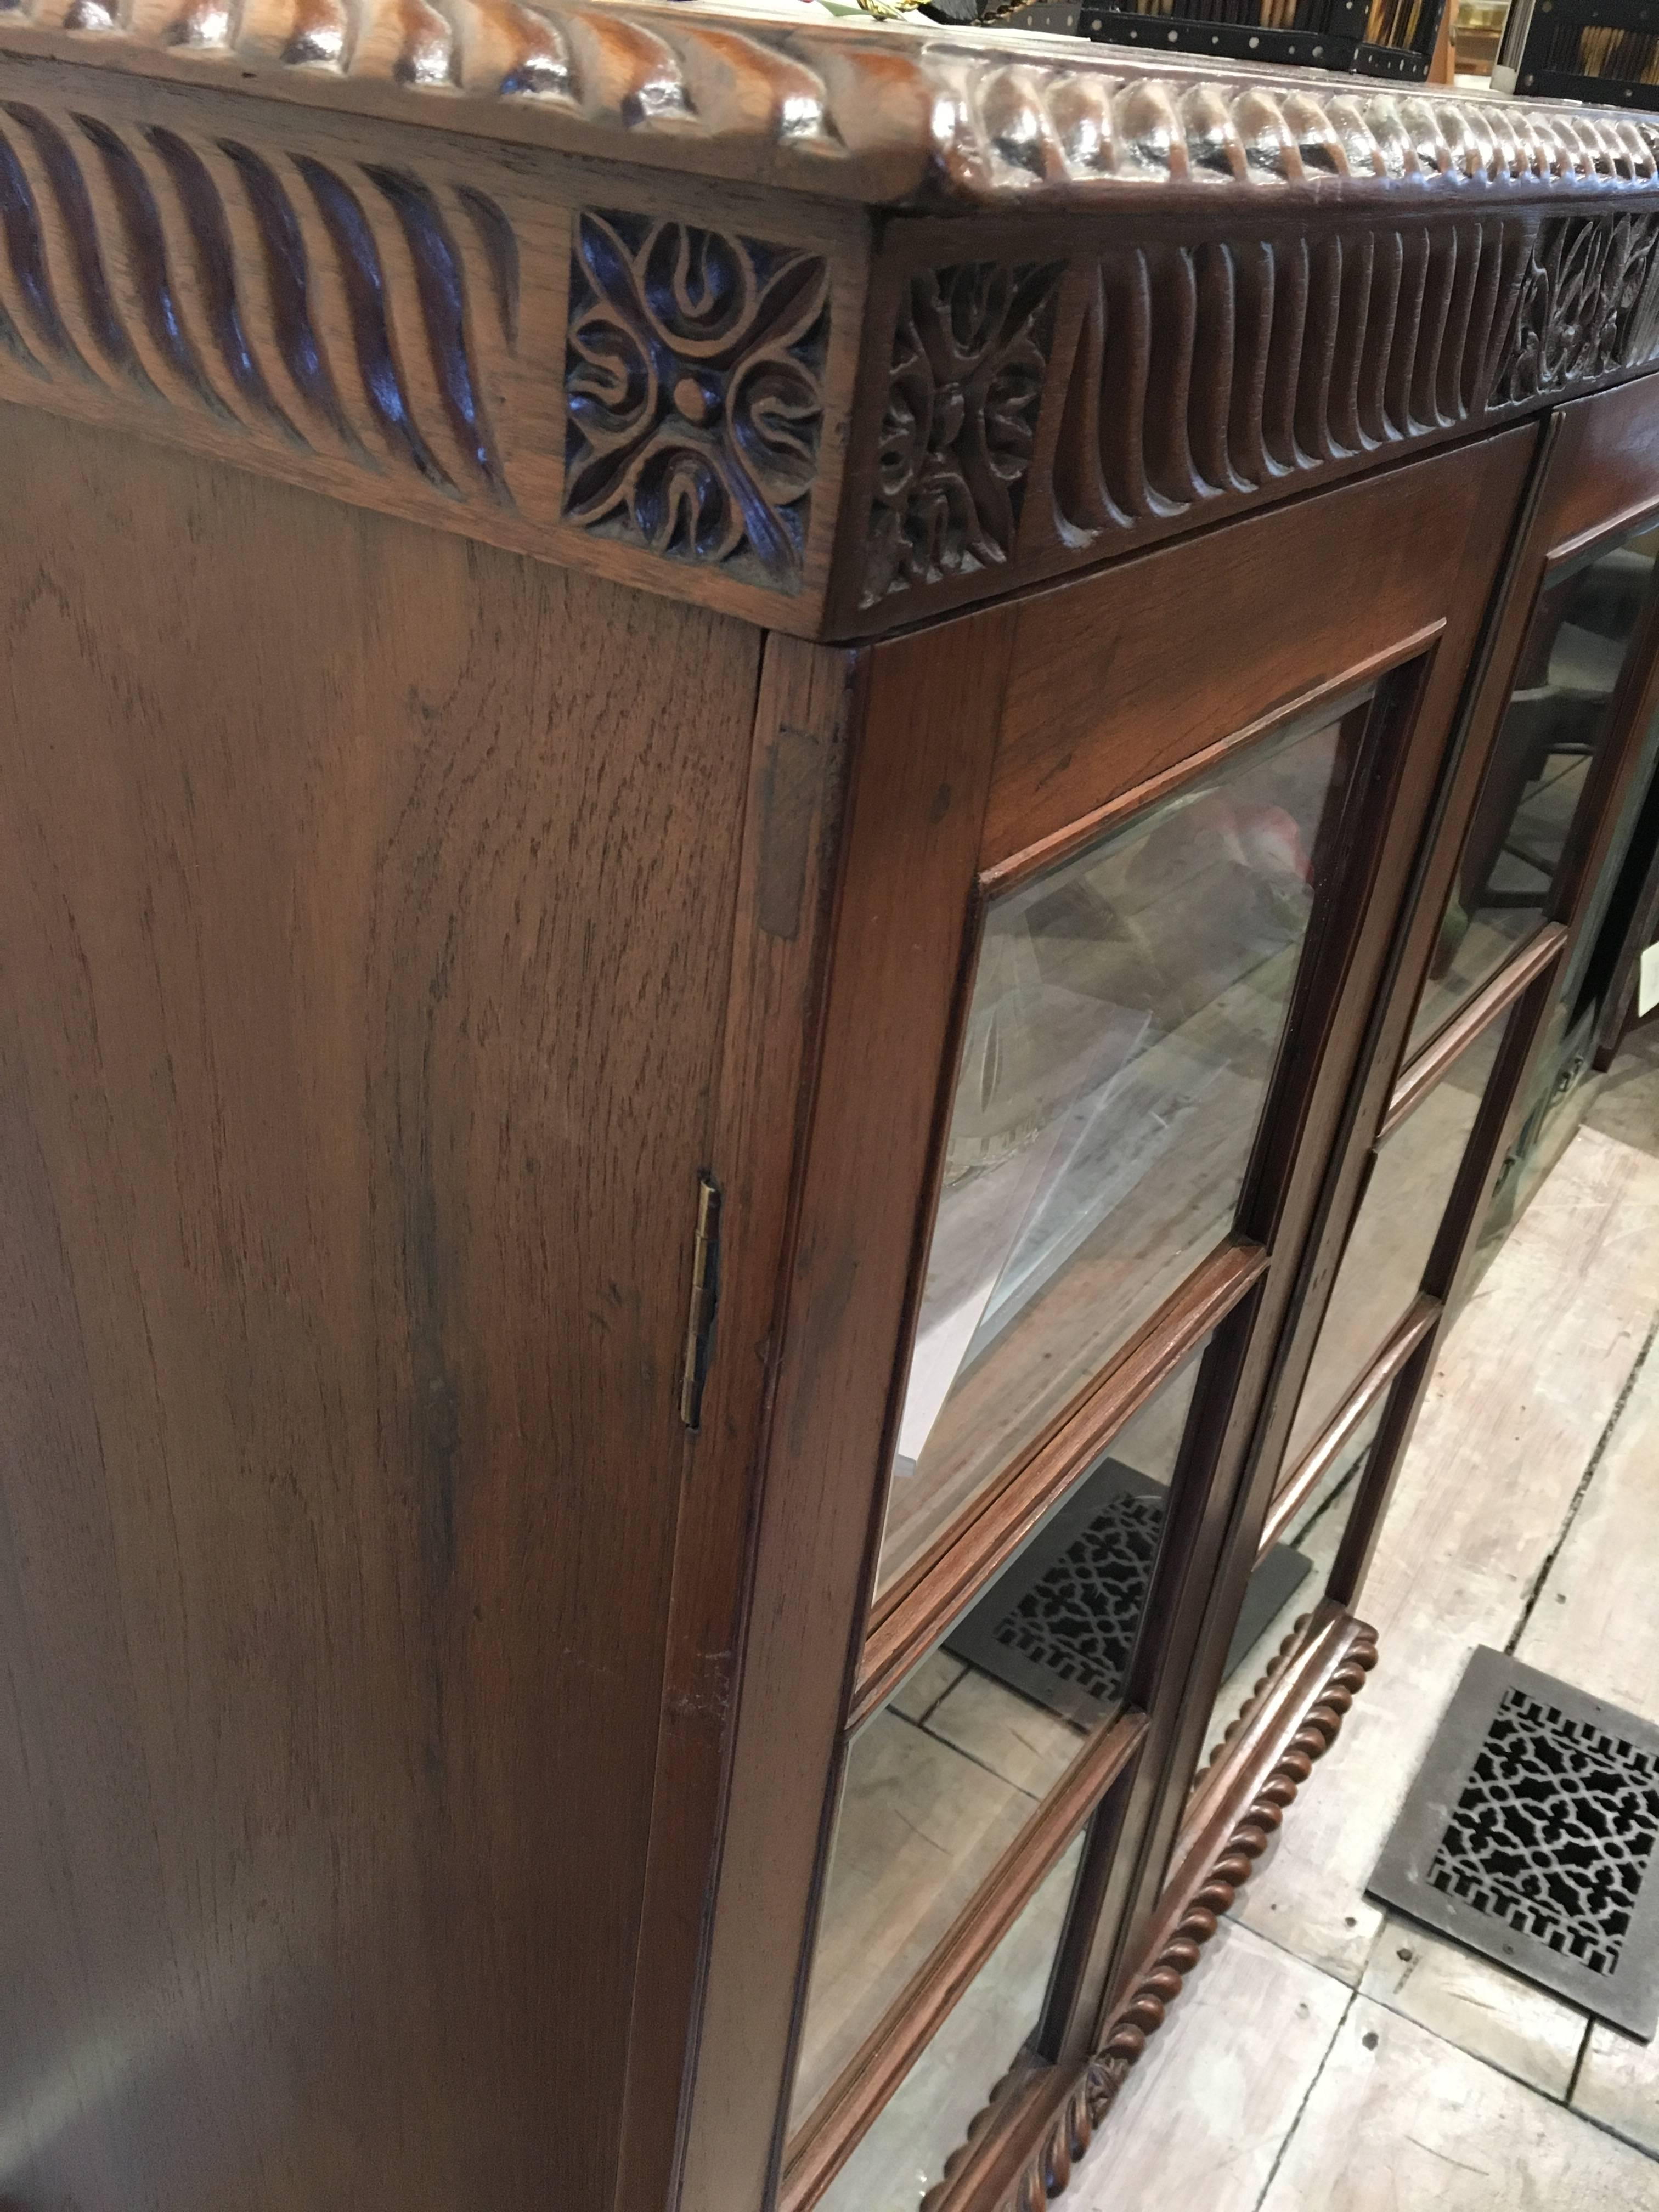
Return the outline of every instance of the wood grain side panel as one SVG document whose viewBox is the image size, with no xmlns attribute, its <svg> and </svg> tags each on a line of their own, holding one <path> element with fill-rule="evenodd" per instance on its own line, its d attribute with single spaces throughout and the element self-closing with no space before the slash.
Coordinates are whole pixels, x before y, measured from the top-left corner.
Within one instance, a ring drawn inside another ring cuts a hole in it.
<svg viewBox="0 0 1659 2212">
<path fill-rule="evenodd" d="M 811 1900 L 840 1722 L 862 1621 L 866 1548 L 884 1474 L 881 1448 L 923 1219 L 994 732 L 1001 707 L 1013 616 L 1001 611 L 875 648 L 866 680 L 818 1091 L 788 1285 L 787 1328 L 766 1459 L 753 1605 L 743 1674 L 726 1841 L 715 1909 L 707 2007 L 681 2203 L 686 2212 L 759 2212 L 779 2152 L 791 2023 L 811 1927 Z"/>
<path fill-rule="evenodd" d="M 0 545 L 0 915 L 5 1279 L 0 1497 L 0 1761 L 17 1783 L 0 1796 L 0 2101 L 13 2118 L 4 2193 L 84 2212 L 260 2212 L 394 2203 L 411 2212 L 608 2203 L 613 2183 L 684 1437 L 677 1407 L 697 1172 L 709 1155 L 759 633 L 97 431 L 0 411 L 0 483 L 13 526 Z"/>
</svg>

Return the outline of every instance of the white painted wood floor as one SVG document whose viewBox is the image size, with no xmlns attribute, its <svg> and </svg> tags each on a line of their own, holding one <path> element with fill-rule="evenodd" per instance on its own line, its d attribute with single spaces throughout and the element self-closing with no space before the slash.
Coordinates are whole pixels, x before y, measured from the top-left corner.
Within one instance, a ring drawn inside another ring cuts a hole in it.
<svg viewBox="0 0 1659 2212">
<path fill-rule="evenodd" d="M 1368 1901 L 1363 1887 L 1473 1646 L 1489 1643 L 1659 1723 L 1659 1054 L 1645 1052 L 1612 1080 L 1448 1335 L 1360 1610 L 1381 1630 L 1381 1665 L 1140 2066 L 1064 2201 L 1071 2212 L 1659 2212 L 1659 2039 L 1646 2046 Z"/>
</svg>

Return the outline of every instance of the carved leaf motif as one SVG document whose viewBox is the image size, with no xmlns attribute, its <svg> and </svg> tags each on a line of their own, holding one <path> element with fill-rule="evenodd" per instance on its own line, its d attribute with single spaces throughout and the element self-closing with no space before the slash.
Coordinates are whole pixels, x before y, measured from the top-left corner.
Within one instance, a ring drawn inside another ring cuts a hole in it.
<svg viewBox="0 0 1659 2212">
<path fill-rule="evenodd" d="M 1505 352 L 1494 384 L 1495 404 L 1517 404 L 1549 392 L 1595 379 L 1650 357 L 1656 338 L 1655 292 L 1659 282 L 1659 215 L 1627 213 L 1557 217 L 1543 224 L 1522 281 Z"/>
<path fill-rule="evenodd" d="M 1051 344 L 1060 265 L 973 263 L 916 273 L 901 305 L 892 348 L 889 392 L 879 434 L 863 605 L 872 605 L 888 593 L 1007 561 L 1012 552 Z"/>
<path fill-rule="evenodd" d="M 580 525 L 618 526 L 659 553 L 711 563 L 756 562 L 768 581 L 789 589 L 799 586 L 819 445 L 829 317 L 827 263 L 815 256 L 672 222 L 585 210 L 577 220 L 567 356 L 568 446 L 564 514 Z"/>
</svg>

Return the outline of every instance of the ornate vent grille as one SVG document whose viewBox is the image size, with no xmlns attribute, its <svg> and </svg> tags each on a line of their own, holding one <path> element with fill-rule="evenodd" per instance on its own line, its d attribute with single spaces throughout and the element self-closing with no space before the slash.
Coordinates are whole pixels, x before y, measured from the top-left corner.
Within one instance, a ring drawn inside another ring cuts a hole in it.
<svg viewBox="0 0 1659 2212">
<path fill-rule="evenodd" d="M 1151 1591 L 1167 1512 L 1168 1492 L 1134 1469 L 1107 1458 L 946 1639 L 950 1651 L 1080 1726 L 1091 1725 L 1115 1705 L 1121 1692 Z M 1310 1571 L 1309 1560 L 1287 1545 L 1275 1546 L 1252 1576 L 1234 1638 L 1229 1668 L 1249 1651 Z"/>
<path fill-rule="evenodd" d="M 1124 1676 L 1144 1610 L 1165 1515 L 1162 1497 L 1121 1490 L 1007 1613 L 994 1631 L 998 1643 L 1048 1669 L 1060 1681 L 1078 1685 L 1104 1705 L 1115 1698 Z"/>
<path fill-rule="evenodd" d="M 1659 2019 L 1659 1729 L 1495 1651 L 1477 1650 L 1399 1818 L 1370 1885 L 1372 1893 L 1596 2014 L 1650 2038 Z"/>
<path fill-rule="evenodd" d="M 1637 1899 L 1659 1837 L 1659 1759 L 1627 1741 L 1512 1686 L 1504 1693 L 1429 1871 L 1430 1883 L 1607 1975 L 1616 1968 Z"/>
</svg>

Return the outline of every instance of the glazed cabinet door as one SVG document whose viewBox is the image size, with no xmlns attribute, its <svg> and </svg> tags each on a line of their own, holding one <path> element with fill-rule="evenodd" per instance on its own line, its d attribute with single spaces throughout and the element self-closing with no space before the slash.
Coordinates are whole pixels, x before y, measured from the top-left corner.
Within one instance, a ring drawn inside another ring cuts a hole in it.
<svg viewBox="0 0 1659 2212">
<path fill-rule="evenodd" d="M 1456 759 L 1390 963 L 1392 979 L 1359 1079 L 1348 1150 L 1332 1164 L 1322 1234 L 1313 1249 L 1263 1434 L 1261 1456 L 1272 1469 L 1272 1503 L 1260 1536 L 1254 1579 L 1363 1605 L 1363 1577 L 1447 1311 L 1467 1276 L 1477 1237 L 1501 1235 L 1528 1187 L 1537 1128 L 1566 1073 L 1583 1066 L 1630 985 L 1629 937 L 1640 933 L 1652 864 L 1659 739 L 1659 425 L 1646 394 L 1627 388 L 1565 406 L 1552 418 L 1526 523 L 1516 548 Z M 1223 1669 L 1210 1724 L 1218 1736 L 1275 1656 L 1291 1615 L 1282 1608 Z M 1190 1824 L 1228 1790 L 1224 1759 L 1209 1778 Z"/>
<path fill-rule="evenodd" d="M 1278 1340 L 1310 1237 L 1442 771 L 1474 636 L 1534 447 L 1528 428 L 1156 553 L 1066 588 L 872 649 L 864 670 L 852 819 L 759 1539 L 754 1607 L 686 2180 L 687 2204 L 909 2212 L 928 2191 L 977 2205 L 1021 2120 L 1092 2047 L 1118 1954 L 1134 1938 L 1173 1835 L 1166 1772 L 1187 1729 L 1194 1656 L 1218 1620 L 1223 1565 L 1256 1540 L 1267 1500 L 1247 1482 Z M 996 2085 L 997 2118 L 964 2161 L 951 2154 Z"/>
</svg>

